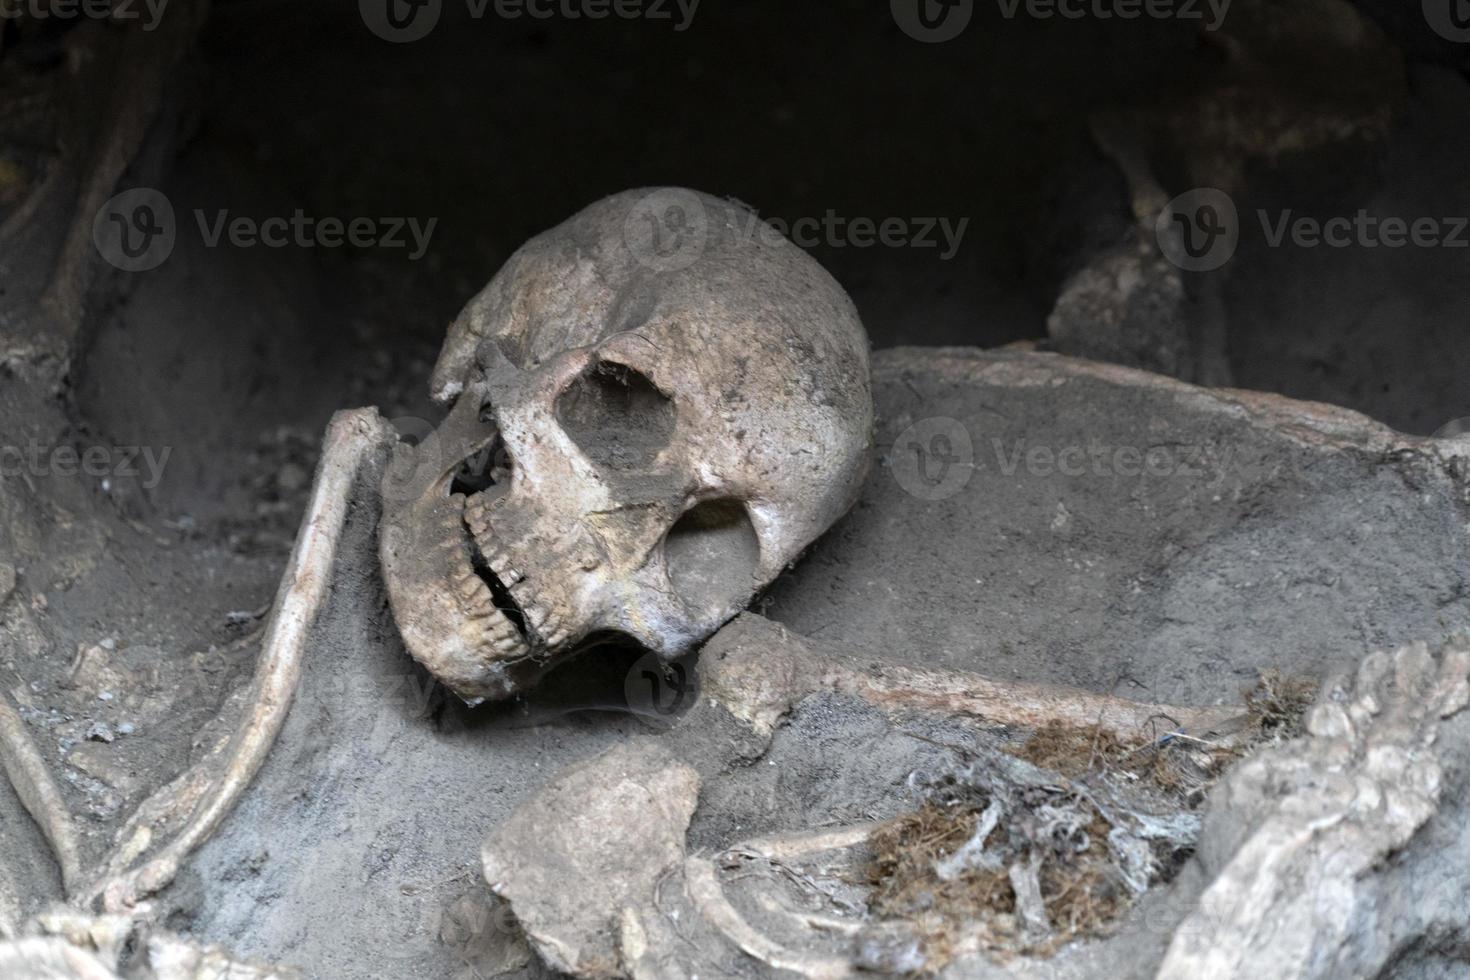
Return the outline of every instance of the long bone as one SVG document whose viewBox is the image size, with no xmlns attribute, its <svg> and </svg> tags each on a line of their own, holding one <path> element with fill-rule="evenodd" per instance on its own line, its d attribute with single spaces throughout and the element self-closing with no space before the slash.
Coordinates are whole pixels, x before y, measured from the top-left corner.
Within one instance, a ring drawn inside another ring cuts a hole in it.
<svg viewBox="0 0 1470 980">
<path fill-rule="evenodd" d="M 1241 725 L 1243 710 L 1240 706 L 1188 707 L 1140 702 L 1073 688 L 988 678 L 968 671 L 914 666 L 832 653 L 759 616 L 746 613 L 715 637 L 701 654 L 701 692 L 713 698 L 763 736 L 771 733 L 781 718 L 806 696 L 826 691 L 860 698 L 887 712 L 922 711 L 944 716 L 973 718 L 994 725 L 1035 729 L 1052 723 L 1071 728 L 1096 727 L 1124 739 L 1183 732 L 1193 735 L 1215 734 L 1225 743 Z"/>
<path fill-rule="evenodd" d="M 222 753 L 213 753 L 140 807 L 139 816 L 124 831 L 95 881 L 76 898 L 87 906 L 100 897 L 107 911 L 127 911 L 172 882 L 185 858 L 213 834 L 259 770 L 283 724 L 301 676 L 307 638 L 326 598 L 347 512 L 350 493 L 361 468 L 372 452 L 394 439 L 393 431 L 372 408 L 338 412 L 329 424 L 308 507 L 268 623 L 246 713 Z M 187 808 L 188 819 L 171 839 L 142 864 L 131 866 L 137 855 L 146 850 L 153 833 L 147 814 L 170 815 Z"/>
</svg>

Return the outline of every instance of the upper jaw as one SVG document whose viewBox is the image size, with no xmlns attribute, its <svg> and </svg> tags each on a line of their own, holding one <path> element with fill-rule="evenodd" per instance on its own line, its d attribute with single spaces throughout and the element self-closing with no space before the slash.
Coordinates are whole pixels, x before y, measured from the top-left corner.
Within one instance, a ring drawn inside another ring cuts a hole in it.
<svg viewBox="0 0 1470 980">
<path fill-rule="evenodd" d="M 461 520 L 460 503 L 446 497 L 385 513 L 379 536 L 380 559 L 393 614 L 410 654 L 467 703 L 510 698 L 535 682 L 545 670 L 508 616 L 496 608 L 488 586 L 475 572 L 469 537 Z"/>
</svg>

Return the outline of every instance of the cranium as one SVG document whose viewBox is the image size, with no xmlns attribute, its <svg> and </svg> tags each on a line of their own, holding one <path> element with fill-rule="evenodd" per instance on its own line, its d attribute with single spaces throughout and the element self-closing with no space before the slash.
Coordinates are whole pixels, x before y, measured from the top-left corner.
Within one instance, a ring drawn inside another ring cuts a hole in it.
<svg viewBox="0 0 1470 980">
<path fill-rule="evenodd" d="M 739 205 L 686 190 L 630 191 L 602 200 L 523 246 L 453 323 L 432 378 L 432 395 L 449 410 L 440 426 L 416 446 L 399 445 L 385 481 L 381 558 L 395 617 L 410 653 L 467 702 L 507 697 L 524 689 L 574 649 L 617 634 L 670 659 L 686 654 L 738 611 L 851 506 L 868 468 L 872 411 L 866 336 L 850 300 L 819 264 Z"/>
</svg>

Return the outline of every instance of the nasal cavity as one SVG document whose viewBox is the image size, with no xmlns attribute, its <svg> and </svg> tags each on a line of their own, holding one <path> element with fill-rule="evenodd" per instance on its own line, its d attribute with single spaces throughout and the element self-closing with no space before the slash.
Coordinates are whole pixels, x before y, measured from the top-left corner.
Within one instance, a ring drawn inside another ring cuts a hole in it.
<svg viewBox="0 0 1470 980">
<path fill-rule="evenodd" d="M 733 602 L 744 603 L 756 591 L 760 557 L 759 541 L 747 510 L 739 501 L 723 499 L 703 502 L 686 512 L 675 524 L 666 537 L 664 552 L 669 579 L 676 593 L 693 612 L 709 614 L 725 609 Z"/>
<path fill-rule="evenodd" d="M 647 467 L 669 442 L 675 427 L 675 407 L 670 398 L 634 369 L 610 361 L 599 361 L 576 379 L 559 396 L 556 403 L 557 421 L 585 455 L 597 465 L 617 469 Z"/>
</svg>

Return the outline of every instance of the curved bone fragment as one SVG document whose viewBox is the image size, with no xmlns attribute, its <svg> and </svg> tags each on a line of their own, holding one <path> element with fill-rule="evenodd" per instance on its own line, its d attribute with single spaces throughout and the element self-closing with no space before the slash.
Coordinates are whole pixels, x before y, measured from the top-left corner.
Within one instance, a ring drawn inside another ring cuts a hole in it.
<svg viewBox="0 0 1470 980">
<path fill-rule="evenodd" d="M 40 828 L 53 849 L 61 871 L 63 886 L 69 891 L 77 884 L 80 874 L 80 861 L 76 834 L 70 812 L 44 761 L 26 732 L 24 722 L 11 706 L 7 697 L 0 692 L 0 762 L 22 803 Z"/>
<path fill-rule="evenodd" d="M 307 637 L 326 597 L 347 512 L 350 492 L 362 465 L 373 450 L 394 440 L 393 430 L 371 409 L 337 412 L 329 425 L 307 511 L 275 600 L 252 687 L 249 708 L 222 755 L 222 763 L 212 756 L 175 782 L 181 805 L 194 802 L 186 825 L 144 863 L 132 870 L 105 876 L 84 894 L 82 901 L 88 904 L 100 895 L 107 910 L 127 910 L 172 882 L 183 860 L 213 834 L 258 771 L 283 724 L 301 675 Z M 137 846 L 131 836 L 118 845 L 125 850 Z"/>
<path fill-rule="evenodd" d="M 748 955 L 777 970 L 788 972 L 810 980 L 843 980 L 854 975 L 854 968 L 846 960 L 787 948 L 751 926 L 725 896 L 711 860 L 691 855 L 685 860 L 684 870 L 687 893 L 702 917 L 724 937 Z"/>
</svg>

